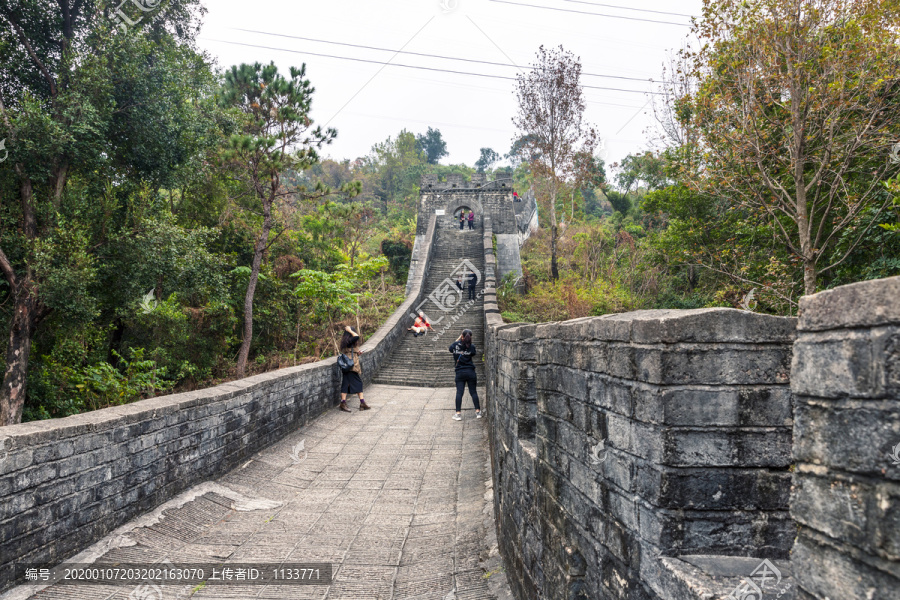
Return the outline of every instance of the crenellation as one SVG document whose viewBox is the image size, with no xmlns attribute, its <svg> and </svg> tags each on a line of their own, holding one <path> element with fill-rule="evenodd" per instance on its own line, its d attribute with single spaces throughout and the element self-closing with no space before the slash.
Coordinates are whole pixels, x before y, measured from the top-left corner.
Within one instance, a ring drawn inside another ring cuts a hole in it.
<svg viewBox="0 0 900 600">
<path fill-rule="evenodd" d="M 510 581 L 517 600 L 567 598 L 570 567 L 560 549 L 573 548 L 589 561 L 576 579 L 595 584 L 583 598 L 678 600 L 725 597 L 765 559 L 778 564 L 783 574 L 781 599 L 819 600 L 838 597 L 896 598 L 889 590 L 900 590 L 900 482 L 900 459 L 891 467 L 891 448 L 900 448 L 900 314 L 881 305 L 895 294 L 900 277 L 825 292 L 802 300 L 800 321 L 725 309 L 689 311 L 647 311 L 528 326 L 503 323 L 493 312 L 495 299 L 485 305 L 488 347 L 490 413 L 498 527 L 503 557 L 517 568 Z M 536 383 L 536 403 L 524 397 L 529 377 Z M 506 519 L 507 514 L 532 516 L 534 522 Z M 521 426 L 524 413 L 533 424 Z M 838 310 L 841 316 L 817 314 Z"/>
</svg>

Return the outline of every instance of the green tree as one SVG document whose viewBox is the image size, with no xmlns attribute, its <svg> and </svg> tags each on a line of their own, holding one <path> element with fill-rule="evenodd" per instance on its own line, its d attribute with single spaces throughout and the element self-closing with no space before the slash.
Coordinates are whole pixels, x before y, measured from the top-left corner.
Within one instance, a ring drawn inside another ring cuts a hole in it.
<svg viewBox="0 0 900 600">
<path fill-rule="evenodd" d="M 586 152 L 577 152 L 573 158 L 571 175 L 573 179 L 571 202 L 570 220 L 574 220 L 575 214 L 576 194 L 581 191 L 584 198 L 585 188 L 589 189 L 592 194 L 594 189 L 602 189 L 606 183 L 606 175 L 604 161 Z"/>
<path fill-rule="evenodd" d="M 475 167 L 478 173 L 484 173 L 491 170 L 492 166 L 498 162 L 502 157 L 492 149 L 484 147 L 480 149 L 480 157 L 475 163 Z"/>
<path fill-rule="evenodd" d="M 424 153 L 429 164 L 438 164 L 439 160 L 444 157 L 449 155 L 446 143 L 443 139 L 442 135 L 438 129 L 432 129 L 430 126 L 425 134 L 416 135 L 416 144 L 419 151 Z"/>
<path fill-rule="evenodd" d="M 0 268 L 6 283 L 11 315 L 4 373 L 0 394 L 0 425 L 19 423 L 27 391 L 27 374 L 33 339 L 39 325 L 52 313 L 73 310 L 85 317 L 95 311 L 89 288 L 96 275 L 97 254 L 105 240 L 93 238 L 96 212 L 88 197 L 97 194 L 104 178 L 123 189 L 134 185 L 135 179 L 146 179 L 154 187 L 174 176 L 190 151 L 193 140 L 182 107 L 191 103 L 188 87 L 175 81 L 193 81 L 193 73 L 207 69 L 200 57 L 189 48 L 201 9 L 197 0 L 172 0 L 141 21 L 120 32 L 107 17 L 106 4 L 90 0 L 2 1 L 0 8 L 0 122 L 10 153 L 0 176 L 4 211 L 0 216 Z M 146 118 L 148 114 L 166 114 L 168 119 Z"/>
<path fill-rule="evenodd" d="M 383 215 L 387 216 L 389 204 L 398 200 L 407 208 L 414 209 L 420 180 L 426 168 L 426 156 L 419 148 L 414 134 L 404 129 L 398 135 L 396 139 L 390 137 L 385 141 L 373 146 L 371 161 L 376 174 L 375 194 L 381 199 Z"/>
<path fill-rule="evenodd" d="M 353 202 L 354 203 L 341 204 L 329 203 L 326 207 L 332 218 L 336 220 L 340 225 L 341 236 L 351 269 L 353 267 L 361 246 L 367 234 L 375 211 L 369 206 L 365 204 Z"/>
<path fill-rule="evenodd" d="M 765 225 L 778 243 L 789 251 L 801 269 L 798 277 L 806 294 L 815 293 L 820 276 L 843 264 L 879 219 L 859 219 L 871 207 L 878 213 L 888 208 L 891 198 L 880 191 L 881 183 L 896 174 L 899 167 L 888 160 L 892 146 L 900 136 L 900 52 L 896 30 L 900 9 L 896 0 L 758 0 L 749 4 L 723 0 L 704 0 L 703 20 L 698 20 L 694 31 L 703 41 L 702 49 L 691 56 L 699 88 L 681 112 L 689 118 L 705 156 L 684 173 L 694 190 L 727 196 L 748 218 Z M 838 240 L 849 233 L 852 239 L 837 256 L 832 252 Z"/>
<path fill-rule="evenodd" d="M 616 184 L 626 195 L 639 190 L 650 191 L 657 190 L 667 186 L 669 182 L 666 172 L 666 166 L 664 158 L 658 154 L 649 151 L 638 154 L 630 154 L 623 159 L 621 164 L 615 165 L 618 171 L 616 175 Z"/>
<path fill-rule="evenodd" d="M 541 45 L 532 69 L 517 77 L 518 112 L 513 120 L 519 131 L 533 175 L 546 179 L 551 229 L 551 277 L 556 281 L 559 277 L 557 251 L 558 228 L 557 219 L 557 201 L 559 192 L 566 179 L 572 172 L 576 153 L 582 152 L 592 155 L 598 141 L 596 133 L 583 119 L 585 105 L 580 81 L 581 65 L 576 57 L 562 48 L 547 50 Z"/>
<path fill-rule="evenodd" d="M 319 321 L 327 324 L 334 341 L 334 332 L 333 325 L 341 315 L 355 313 L 359 307 L 359 294 L 353 292 L 355 281 L 350 271 L 337 271 L 333 273 L 328 273 L 312 270 L 303 270 L 293 275 L 300 280 L 295 289 L 295 295 L 305 301 L 310 305 L 313 314 Z"/>
<path fill-rule="evenodd" d="M 322 186 L 310 191 L 305 188 L 284 185 L 283 174 L 288 170 L 302 172 L 319 161 L 317 150 L 336 138 L 336 130 L 314 127 L 309 117 L 314 89 L 305 75 L 305 64 L 300 68 L 291 67 L 289 78 L 279 74 L 274 62 L 266 66 L 256 63 L 232 67 L 226 74 L 220 100 L 224 106 L 236 109 L 241 115 L 241 133 L 232 136 L 224 157 L 235 167 L 235 176 L 243 183 L 242 199 L 249 200 L 247 207 L 262 217 L 258 235 L 255 242 L 243 310 L 243 338 L 237 361 L 238 377 L 244 376 L 253 336 L 253 301 L 264 254 L 273 242 L 271 235 L 276 225 L 276 203 L 289 197 L 294 200 L 321 197 L 331 192 Z"/>
</svg>

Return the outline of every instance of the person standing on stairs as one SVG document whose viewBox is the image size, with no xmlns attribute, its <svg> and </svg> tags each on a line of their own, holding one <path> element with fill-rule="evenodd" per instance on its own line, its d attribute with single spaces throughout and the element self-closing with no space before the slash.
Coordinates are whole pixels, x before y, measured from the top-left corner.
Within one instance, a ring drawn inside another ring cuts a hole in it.
<svg viewBox="0 0 900 600">
<path fill-rule="evenodd" d="M 361 411 L 370 409 L 371 407 L 365 403 L 363 395 L 363 383 L 361 379 L 361 365 L 360 356 L 363 352 L 359 349 L 360 341 L 360 337 L 350 326 L 346 326 L 340 342 L 340 352 L 350 357 L 353 361 L 353 370 L 343 373 L 341 392 L 340 410 L 344 412 L 351 412 L 347 406 L 346 401 L 347 394 L 357 394 L 360 402 L 359 409 Z"/>
<path fill-rule="evenodd" d="M 462 420 L 461 413 L 462 399 L 466 385 L 476 410 L 476 418 L 482 418 L 477 390 L 477 375 L 472 358 L 477 354 L 477 350 L 472 341 L 472 331 L 466 328 L 456 341 L 448 349 L 456 357 L 455 372 L 456 396 L 455 402 L 456 412 L 453 419 L 458 421 Z"/>
<path fill-rule="evenodd" d="M 478 279 L 477 275 L 473 271 L 468 277 L 468 300 L 476 300 L 476 292 L 475 292 Z"/>
<path fill-rule="evenodd" d="M 466 214 L 464 210 L 460 210 L 460 230 L 463 230 L 465 225 L 466 219 Z"/>
<path fill-rule="evenodd" d="M 469 230 L 474 230 L 474 224 L 475 214 L 473 210 L 470 210 L 468 216 L 468 220 Z"/>
</svg>

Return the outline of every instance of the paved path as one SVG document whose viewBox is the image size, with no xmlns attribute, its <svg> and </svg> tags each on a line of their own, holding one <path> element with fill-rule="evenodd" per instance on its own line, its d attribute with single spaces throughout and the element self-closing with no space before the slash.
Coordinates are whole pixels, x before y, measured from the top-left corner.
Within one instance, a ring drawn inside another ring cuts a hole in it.
<svg viewBox="0 0 900 600">
<path fill-rule="evenodd" d="M 147 600 L 238 598 L 341 600 L 455 600 L 506 597 L 504 573 L 496 574 L 497 556 L 484 565 L 495 542 L 490 499 L 486 420 L 476 420 L 474 410 L 464 411 L 464 422 L 452 421 L 454 389 L 405 388 L 375 385 L 365 391 L 373 410 L 348 414 L 334 409 L 214 482 L 201 485 L 112 534 L 92 549 L 97 562 L 162 563 L 233 563 L 333 562 L 335 578 L 330 586 L 209 585 L 200 589 L 182 586 L 161 587 L 50 586 L 30 597 L 45 599 L 116 599 Z"/>
</svg>

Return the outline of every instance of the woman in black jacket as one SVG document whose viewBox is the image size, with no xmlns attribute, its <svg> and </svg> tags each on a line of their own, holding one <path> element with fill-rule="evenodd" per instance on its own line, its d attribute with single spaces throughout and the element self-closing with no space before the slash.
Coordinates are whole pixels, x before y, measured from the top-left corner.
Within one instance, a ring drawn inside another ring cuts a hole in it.
<svg viewBox="0 0 900 600">
<path fill-rule="evenodd" d="M 466 385 L 472 398 L 476 411 L 476 418 L 482 418 L 477 390 L 477 379 L 475 367 L 472 359 L 477 353 L 476 347 L 472 342 L 472 330 L 465 329 L 457 340 L 449 347 L 449 351 L 456 357 L 455 371 L 456 395 L 456 413 L 452 419 L 462 421 L 461 412 L 462 399 Z"/>
<path fill-rule="evenodd" d="M 365 403 L 363 395 L 363 383 L 360 376 L 361 372 L 361 367 L 360 356 L 363 352 L 358 349 L 360 342 L 360 336 L 353 331 L 351 327 L 346 326 L 340 344 L 340 352 L 350 357 L 354 362 L 353 370 L 348 372 L 344 372 L 341 387 L 341 393 L 340 410 L 346 412 L 351 412 L 347 406 L 346 401 L 347 394 L 357 394 L 360 402 L 359 411 L 367 410 L 371 407 Z"/>
</svg>

